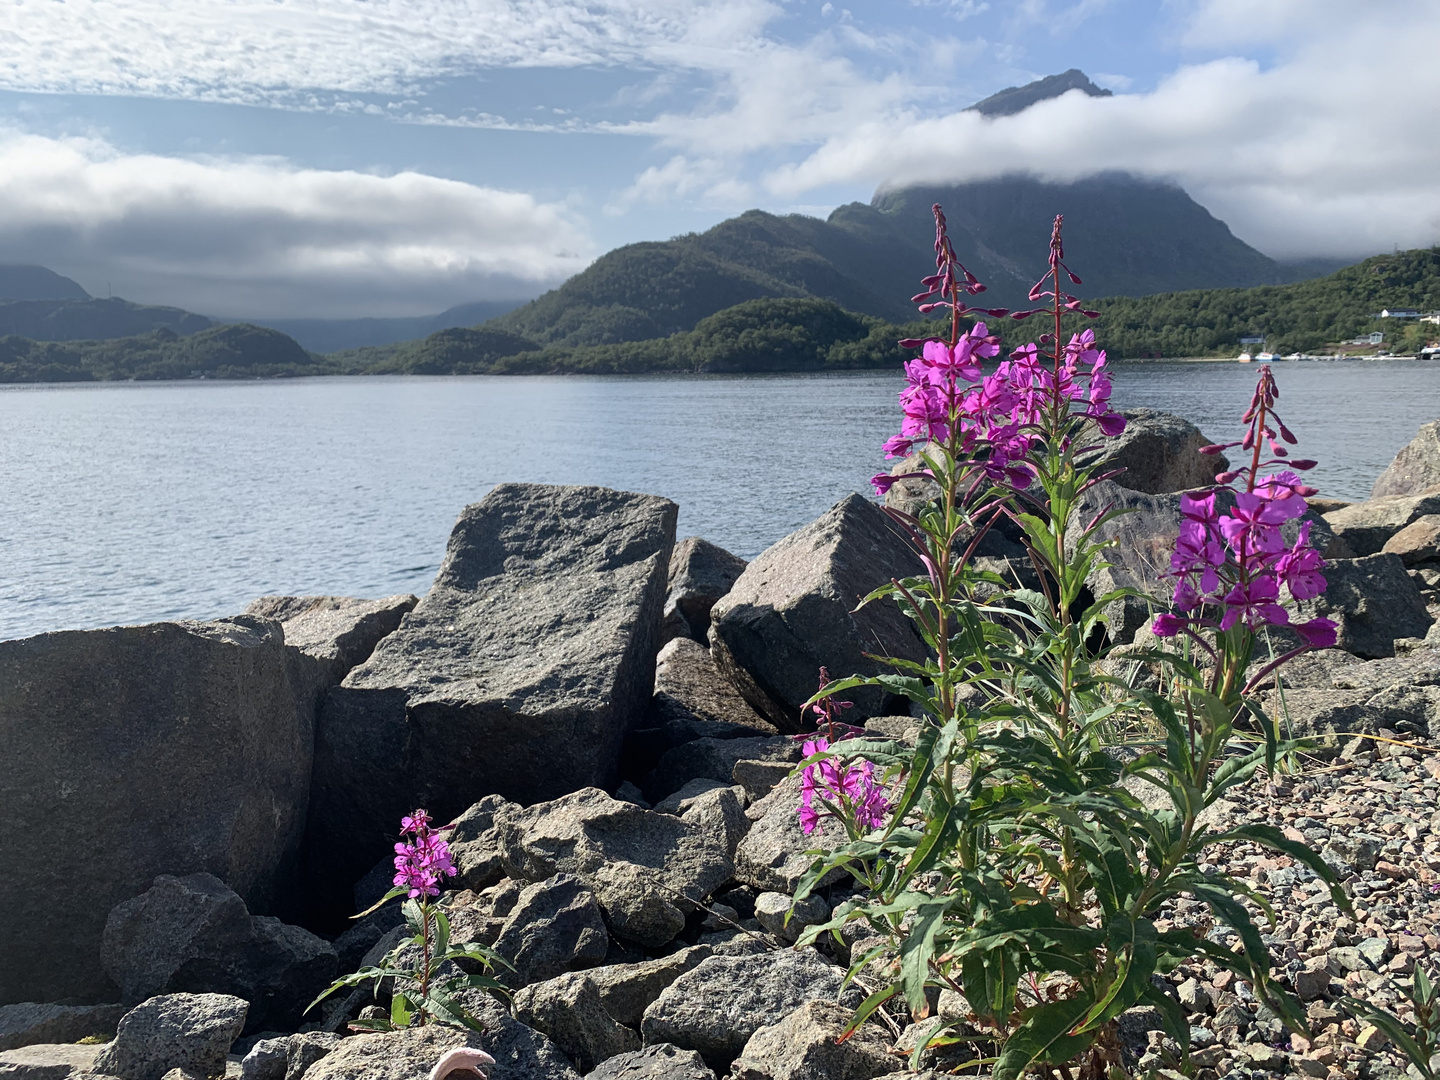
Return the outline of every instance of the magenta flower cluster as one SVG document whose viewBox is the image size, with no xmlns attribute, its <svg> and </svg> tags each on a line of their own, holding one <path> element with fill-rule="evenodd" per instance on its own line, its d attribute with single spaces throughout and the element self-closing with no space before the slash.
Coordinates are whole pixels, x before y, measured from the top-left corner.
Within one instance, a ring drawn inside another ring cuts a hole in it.
<svg viewBox="0 0 1440 1080">
<path fill-rule="evenodd" d="M 1279 428 L 1279 438 L 1292 443 L 1296 440 L 1272 412 L 1278 390 L 1268 366 L 1262 367 L 1256 393 L 1243 419 L 1250 427 L 1242 441 L 1204 448 L 1213 454 L 1234 445 L 1252 453 L 1251 467 L 1244 472 L 1221 473 L 1215 490 L 1181 496 L 1182 520 L 1168 575 L 1175 580 L 1173 599 L 1181 614 L 1160 614 L 1151 626 L 1157 636 L 1171 637 L 1200 625 L 1227 631 L 1240 622 L 1252 631 L 1266 625 L 1292 628 L 1310 647 L 1327 648 L 1336 643 L 1336 624 L 1324 617 L 1293 625 L 1281 600 L 1282 588 L 1297 602 L 1313 598 L 1325 592 L 1324 559 L 1310 545 L 1310 524 L 1302 521 L 1292 544 L 1283 540 L 1283 526 L 1307 512 L 1306 496 L 1315 494 L 1291 468 L 1259 476 L 1260 467 L 1286 464 L 1287 454 L 1270 422 Z M 1273 458 L 1261 463 L 1259 450 L 1268 441 Z M 1242 474 L 1248 479 L 1244 491 L 1231 487 Z M 1312 461 L 1293 461 L 1292 469 L 1313 468 Z"/>
<path fill-rule="evenodd" d="M 960 291 L 974 294 L 985 289 L 953 256 L 940 206 L 932 207 L 936 222 L 937 275 L 923 279 L 928 291 L 915 297 L 924 313 L 940 307 L 951 307 L 954 345 L 938 340 L 901 342 L 901 346 L 923 345 L 922 355 L 905 364 L 907 386 L 900 395 L 903 417 L 901 432 L 883 445 L 887 458 L 904 457 L 930 442 L 943 443 L 958 456 L 979 460 L 988 478 L 1024 491 L 1035 477 L 1028 459 L 1039 431 L 1054 430 L 1062 416 L 1077 414 L 1091 418 L 1105 436 L 1116 437 L 1126 428 L 1125 418 L 1110 408 L 1111 385 L 1105 352 L 1096 348 L 1092 329 L 1076 335 L 1053 357 L 1042 354 L 1036 342 L 1018 347 L 987 376 L 981 362 L 1000 355 L 999 339 L 989 335 L 985 322 L 977 322 L 963 335 L 954 320 L 968 312 L 1023 319 L 1038 312 L 967 308 L 959 298 Z M 1064 264 L 1060 235 L 1063 218 L 1057 215 L 1052 230 L 1049 277 L 1057 283 L 1046 291 L 1044 278 L 1032 288 L 1030 298 L 1056 297 L 1062 308 L 1093 317 L 1073 296 L 1057 291 L 1061 271 L 1077 284 L 1079 280 Z M 871 478 L 877 494 L 884 495 L 895 482 L 906 477 L 881 473 Z M 1038 344 L 1053 345 L 1055 338 L 1047 333 Z M 936 294 L 949 299 L 929 302 Z"/>
<path fill-rule="evenodd" d="M 907 387 L 899 394 L 903 415 L 901 433 L 885 442 L 884 449 L 888 458 L 904 457 L 929 441 L 954 445 L 958 455 L 979 457 L 986 474 L 993 480 L 1024 490 L 1035 477 L 1028 459 L 1037 434 L 1058 413 L 1076 413 L 1092 418 L 1106 437 L 1122 433 L 1127 421 L 1109 407 L 1111 388 L 1105 351 L 1096 349 L 1093 330 L 1071 336 L 1058 364 L 1048 365 L 1034 342 L 1018 348 L 988 376 L 981 368 L 981 360 L 998 356 L 999 346 L 982 321 L 960 336 L 954 346 L 940 341 L 926 342 L 921 356 L 905 364 Z M 884 494 L 899 477 L 881 473 L 871 478 L 877 494 Z"/>
<path fill-rule="evenodd" d="M 444 876 L 454 877 L 458 872 L 453 865 L 448 845 L 431 827 L 431 818 L 425 810 L 417 809 L 413 814 L 402 819 L 402 836 L 408 837 L 395 845 L 394 864 L 396 871 L 393 881 L 394 887 L 407 889 L 409 898 L 431 897 L 440 895 L 439 883 Z"/>
<path fill-rule="evenodd" d="M 801 802 L 798 812 L 803 833 L 810 836 L 824 816 L 847 818 L 864 832 L 881 827 L 887 820 L 891 807 L 883 788 L 876 779 L 873 762 L 860 758 L 846 764 L 832 756 L 806 766 L 801 776 Z M 804 742 L 802 749 L 806 758 L 831 750 L 830 741 L 822 735 Z"/>
</svg>

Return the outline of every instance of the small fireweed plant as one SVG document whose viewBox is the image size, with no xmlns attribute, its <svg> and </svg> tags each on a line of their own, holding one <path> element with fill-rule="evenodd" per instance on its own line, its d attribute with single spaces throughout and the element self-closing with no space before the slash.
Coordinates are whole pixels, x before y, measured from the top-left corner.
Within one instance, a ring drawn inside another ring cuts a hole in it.
<svg viewBox="0 0 1440 1080">
<path fill-rule="evenodd" d="M 381 900 L 355 918 L 361 918 L 394 899 L 405 897 L 401 910 L 410 934 L 378 964 L 339 978 L 310 1004 L 310 1009 L 339 989 L 373 983 L 377 998 L 384 980 L 393 979 L 390 1018 L 352 1021 L 351 1029 L 384 1031 L 436 1022 L 483 1032 L 481 1023 L 455 995 L 466 988 L 503 994 L 503 985 L 489 974 L 497 963 L 509 967 L 502 957 L 476 942 L 458 944 L 451 942 L 449 918 L 441 906 L 430 901 L 439 896 L 442 879 L 456 876 L 447 841 L 432 827 L 429 814 L 421 808 L 402 819 L 401 839 L 395 846 L 393 887 Z M 418 959 L 410 947 L 419 946 Z"/>
<path fill-rule="evenodd" d="M 940 496 L 913 515 L 887 508 L 914 545 L 926 573 L 880 586 L 865 602 L 891 598 L 913 621 L 930 648 L 925 663 L 890 658 L 893 673 L 828 682 L 812 705 L 856 686 L 879 686 L 909 699 L 923 718 L 915 745 L 871 739 L 813 739 L 803 767 L 811 822 L 831 816 L 845 825 L 845 840 L 815 861 L 795 895 L 802 899 L 835 868 L 847 869 L 860 887 L 824 925 L 806 928 L 802 944 L 860 919 L 885 941 L 852 957 L 849 979 L 885 978 L 856 1011 L 850 1031 L 893 998 L 923 1021 L 940 989 L 960 993 L 970 1012 L 962 1023 L 932 1022 L 915 1050 L 961 1042 L 976 1046 L 997 1080 L 1012 1080 L 1028 1070 L 1067 1079 L 1124 1074 L 1115 1018 L 1135 1004 L 1154 1005 L 1184 1053 L 1190 1036 L 1184 1012 L 1153 980 L 1186 962 L 1209 960 L 1251 982 L 1256 996 L 1298 1030 L 1306 1023 L 1297 1002 L 1277 985 L 1252 910 L 1274 915 L 1248 885 L 1208 866 L 1207 849 L 1235 841 L 1251 841 L 1289 855 L 1327 881 L 1336 904 L 1349 907 L 1331 872 L 1314 851 L 1261 824 L 1219 829 L 1201 823 L 1201 812 L 1283 749 L 1271 723 L 1258 723 L 1265 741 L 1241 740 L 1236 724 L 1263 716 L 1240 680 L 1261 624 L 1283 621 L 1266 599 L 1271 577 L 1300 594 L 1324 586 L 1306 534 L 1279 553 L 1269 531 L 1303 507 L 1303 487 L 1287 479 L 1257 479 L 1258 456 L 1235 503 L 1240 526 L 1204 519 L 1221 539 L 1203 554 L 1213 582 L 1186 557 L 1175 570 L 1202 597 L 1172 624 L 1227 660 L 1219 679 L 1162 646 L 1145 654 L 1172 671 L 1164 693 L 1130 685 L 1104 666 L 1102 612 L 1134 589 L 1092 596 L 1085 584 L 1106 563 L 1102 529 L 1119 511 L 1081 508 L 1106 471 L 1107 441 L 1123 432 L 1126 420 L 1111 409 L 1106 357 L 1090 330 L 1064 336 L 1066 318 L 1093 317 L 1066 288 L 1080 281 L 1064 263 L 1060 217 L 1054 220 L 1048 273 L 1030 292 L 1038 311 L 975 310 L 964 302 L 984 288 L 956 259 L 936 205 L 936 274 L 925 280 L 921 311 L 949 308 L 949 339 L 906 343 L 922 353 L 906 365 L 902 431 L 884 446 L 889 457 L 918 454 L 915 474 L 933 479 Z M 987 531 L 1003 523 L 1019 535 L 1034 570 L 1029 588 L 976 565 L 974 556 Z M 1233 950 L 1188 928 L 1160 930 L 1155 923 L 1162 902 L 1183 895 L 1200 900 L 1240 941 Z M 977 313 L 993 319 L 1045 316 L 1045 333 L 1000 359 L 1000 343 L 983 322 L 961 323 Z M 1164 746 L 1125 755 L 1113 744 L 1121 724 L 1162 733 Z M 1268 437 L 1274 383 L 1265 371 L 1247 438 Z M 1309 624 L 1303 647 L 1325 643 L 1325 627 Z M 1143 783 L 1157 790 L 1151 809 L 1130 790 Z M 902 478 L 875 476 L 877 492 Z"/>
</svg>

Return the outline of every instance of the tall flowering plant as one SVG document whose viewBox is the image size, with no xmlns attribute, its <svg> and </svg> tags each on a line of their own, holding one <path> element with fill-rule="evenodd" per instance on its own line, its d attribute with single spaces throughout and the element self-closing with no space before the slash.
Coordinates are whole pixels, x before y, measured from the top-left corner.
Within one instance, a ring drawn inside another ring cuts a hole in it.
<svg viewBox="0 0 1440 1080">
<path fill-rule="evenodd" d="M 500 956 L 477 942 L 453 943 L 450 923 L 443 907 L 431 901 L 441 896 L 443 879 L 457 875 L 448 844 L 423 808 L 401 818 L 401 838 L 395 845 L 393 887 L 380 901 L 354 918 L 362 918 L 393 900 L 403 898 L 402 911 L 410 935 L 378 964 L 339 978 L 311 1003 L 311 1008 L 341 988 L 372 983 L 377 999 L 388 979 L 392 982 L 389 1019 L 357 1020 L 349 1025 L 356 1030 L 391 1030 L 434 1021 L 483 1032 L 481 1024 L 456 995 L 465 988 L 502 993 L 503 986 L 489 974 L 497 963 L 508 966 Z"/>
<path fill-rule="evenodd" d="M 1215 454 L 1239 445 L 1249 456 L 1248 466 L 1220 474 L 1213 490 L 1182 495 L 1180 505 L 1182 520 L 1168 575 L 1175 581 L 1173 601 L 1178 613 L 1162 614 L 1151 624 L 1159 638 L 1188 637 L 1213 663 L 1209 689 L 1227 700 L 1250 689 L 1293 655 L 1308 648 L 1327 648 L 1336 644 L 1336 623 L 1322 617 L 1293 625 L 1281 594 L 1303 602 L 1325 591 L 1324 560 L 1310 543 L 1310 522 L 1300 522 L 1292 542 L 1284 539 L 1284 526 L 1304 516 L 1315 489 L 1304 484 L 1297 472 L 1314 468 L 1314 460 L 1291 460 L 1280 440 L 1294 445 L 1295 437 L 1274 412 L 1279 390 L 1269 365 L 1263 365 L 1253 398 L 1241 422 L 1247 426 L 1242 440 L 1203 447 L 1201 452 Z M 1246 680 L 1257 629 L 1267 626 L 1291 629 L 1301 644 Z M 1278 471 L 1261 474 L 1264 469 L 1286 465 Z"/>
<path fill-rule="evenodd" d="M 1182 1049 L 1190 1036 L 1184 1015 L 1151 977 L 1203 957 L 1250 980 L 1256 994 L 1298 1029 L 1304 1014 L 1272 978 L 1268 954 L 1244 898 L 1264 903 L 1242 882 L 1203 868 L 1207 847 L 1243 839 L 1285 851 L 1330 882 L 1337 904 L 1346 900 L 1317 854 L 1262 825 L 1217 832 L 1199 823 L 1202 810 L 1278 752 L 1272 726 L 1261 748 L 1236 737 L 1235 722 L 1254 707 L 1235 678 L 1215 685 L 1182 654 L 1154 649 L 1153 658 L 1179 672 L 1166 695 L 1127 685 L 1105 665 L 1101 614 L 1131 589 L 1093 596 L 1086 585 L 1106 563 L 1102 529 L 1119 511 L 1081 514 L 1083 497 L 1110 476 L 1107 441 L 1124 431 L 1125 419 L 1113 410 L 1106 356 L 1089 328 L 1066 335 L 1066 319 L 1094 317 L 1068 289 L 1081 283 L 1065 262 L 1061 217 L 1054 220 L 1047 273 L 1029 293 L 1035 309 L 1013 312 L 967 305 L 984 287 L 956 259 L 937 205 L 934 274 L 916 299 L 924 310 L 949 309 L 951 331 L 945 340 L 908 342 L 921 353 L 906 365 L 901 431 L 884 446 L 889 456 L 909 455 L 940 495 L 916 514 L 887 509 L 915 546 L 924 574 L 883 584 L 866 602 L 893 601 L 911 618 L 931 649 L 926 663 L 893 659 L 894 673 L 826 683 L 816 705 L 855 685 L 879 685 L 909 698 L 923 721 L 914 745 L 861 738 L 810 743 L 801 813 L 824 791 L 823 812 L 844 822 L 849 841 L 817 859 L 796 895 L 802 897 L 836 867 L 849 869 L 861 888 L 824 926 L 808 928 L 802 942 L 862 920 L 882 941 L 852 958 L 851 978 L 871 978 L 878 962 L 889 975 L 857 1011 L 851 1030 L 879 1008 L 899 1008 L 926 1021 L 937 989 L 956 991 L 969 1011 L 959 1022 L 932 1021 L 918 1046 L 967 1041 L 998 1080 L 1014 1080 L 1028 1069 L 1069 1080 L 1123 1073 L 1115 1018 L 1138 1002 L 1156 1006 Z M 1305 535 L 1279 553 L 1269 529 L 1304 493 L 1282 476 L 1258 479 L 1252 470 L 1234 506 L 1187 533 L 1174 573 L 1202 598 L 1160 626 L 1194 636 L 1244 670 L 1260 620 L 1281 621 L 1263 601 L 1267 574 L 1298 595 L 1317 585 Z M 1160 930 L 1152 919 L 1162 903 L 1183 893 L 1199 898 L 1242 944 L 1231 950 L 1186 929 Z M 1030 564 L 1026 582 L 977 567 L 973 556 L 988 531 L 1002 525 L 1020 538 Z M 1043 321 L 1043 333 L 1005 355 L 989 324 L 962 317 Z M 1160 743 L 1122 762 L 1113 745 L 1120 729 L 1158 731 Z M 1131 792 L 1137 782 L 1159 788 L 1165 805 L 1152 810 Z M 1305 645 L 1325 643 L 1324 627 L 1307 623 Z M 1271 405 L 1264 405 L 1255 432 L 1267 437 Z M 1209 495 L 1185 503 L 1203 515 Z M 877 492 L 900 477 L 875 476 Z"/>
</svg>

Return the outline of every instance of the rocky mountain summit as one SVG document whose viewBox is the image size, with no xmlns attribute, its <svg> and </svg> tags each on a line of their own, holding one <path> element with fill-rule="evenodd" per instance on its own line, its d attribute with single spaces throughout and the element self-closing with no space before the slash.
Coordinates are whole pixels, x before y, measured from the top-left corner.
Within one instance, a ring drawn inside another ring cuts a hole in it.
<svg viewBox="0 0 1440 1080">
<path fill-rule="evenodd" d="M 831 820 L 806 836 L 798 819 L 801 708 L 824 664 L 838 677 L 871 663 L 866 654 L 916 655 L 914 631 L 887 603 L 856 605 L 882 579 L 917 572 L 909 547 L 873 503 L 853 495 L 747 564 L 701 539 L 675 542 L 676 506 L 658 497 L 594 488 L 504 484 L 461 514 L 434 586 L 424 598 L 265 597 L 230 619 L 47 634 L 0 645 L 0 947 L 0 1077 L 150 1080 L 237 1076 L 253 1080 L 425 1080 L 442 1062 L 492 1057 L 491 1080 L 918 1080 L 962 1064 L 945 1050 L 910 1058 L 933 1022 L 890 1004 L 838 1042 L 871 977 L 845 982 L 846 967 L 877 944 L 862 929 L 797 949 L 795 940 L 853 893 L 837 876 L 799 903 L 792 898 L 816 851 L 842 842 Z M 1214 825 L 1267 822 L 1316 847 L 1341 879 L 1354 911 L 1340 912 L 1318 876 L 1289 858 L 1236 842 L 1220 867 L 1248 881 L 1278 915 L 1263 944 L 1308 1011 L 1309 1033 L 1292 1035 L 1243 983 L 1206 961 L 1171 972 L 1166 990 L 1189 1018 L 1196 1078 L 1292 1076 L 1400 1080 L 1405 1060 L 1341 1000 L 1348 995 L 1403 1012 L 1414 971 L 1440 948 L 1440 454 L 1434 424 L 1402 452 L 1367 502 L 1315 501 L 1310 534 L 1323 545 L 1331 587 L 1308 604 L 1340 625 L 1339 647 L 1305 655 L 1265 688 L 1269 706 L 1311 749 L 1232 793 L 1209 812 Z M 453 942 L 484 944 L 507 961 L 508 999 L 462 990 L 485 1034 L 436 1025 L 357 1035 L 351 1023 L 387 1013 L 394 987 L 388 976 L 307 1006 L 336 977 L 375 963 L 408 935 L 389 890 L 399 815 L 419 805 L 443 821 L 457 871 L 441 899 Z M 1226 465 L 1195 450 L 1209 440 L 1178 417 L 1136 412 L 1112 463 L 1126 470 L 1091 494 L 1133 511 L 1115 522 L 1113 565 L 1096 573 L 1095 594 L 1129 583 L 1156 592 L 1173 543 L 1179 496 Z M 1116 674 L 1143 681 L 1148 609 L 1127 599 L 1105 614 Z M 1154 1008 L 1125 1012 L 1118 1032 L 1131 1068 L 1161 1067 L 1169 1047 Z M 883 738 L 914 739 L 921 724 L 883 694 L 858 694 L 845 719 Z M 976 556 L 1000 575 L 1030 574 L 1016 537 L 997 528 Z M 1161 910 L 1161 924 L 1196 927 L 1226 948 L 1238 945 L 1183 898 Z M 965 1023 L 969 1005 L 949 990 L 931 1004 L 937 1016 Z M 928 497 L 924 481 L 902 480 L 886 498 L 901 507 Z"/>
</svg>

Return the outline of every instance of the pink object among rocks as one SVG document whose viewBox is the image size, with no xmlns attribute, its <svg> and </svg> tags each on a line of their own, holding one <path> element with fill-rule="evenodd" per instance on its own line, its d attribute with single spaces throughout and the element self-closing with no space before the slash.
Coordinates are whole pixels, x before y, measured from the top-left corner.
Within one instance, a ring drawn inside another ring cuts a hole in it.
<svg viewBox="0 0 1440 1080">
<path fill-rule="evenodd" d="M 430 1072 L 428 1080 L 442 1080 L 454 1073 L 471 1073 L 484 1080 L 487 1076 L 484 1067 L 494 1065 L 495 1059 L 482 1050 L 467 1048 L 458 1048 L 445 1053 Z"/>
</svg>

